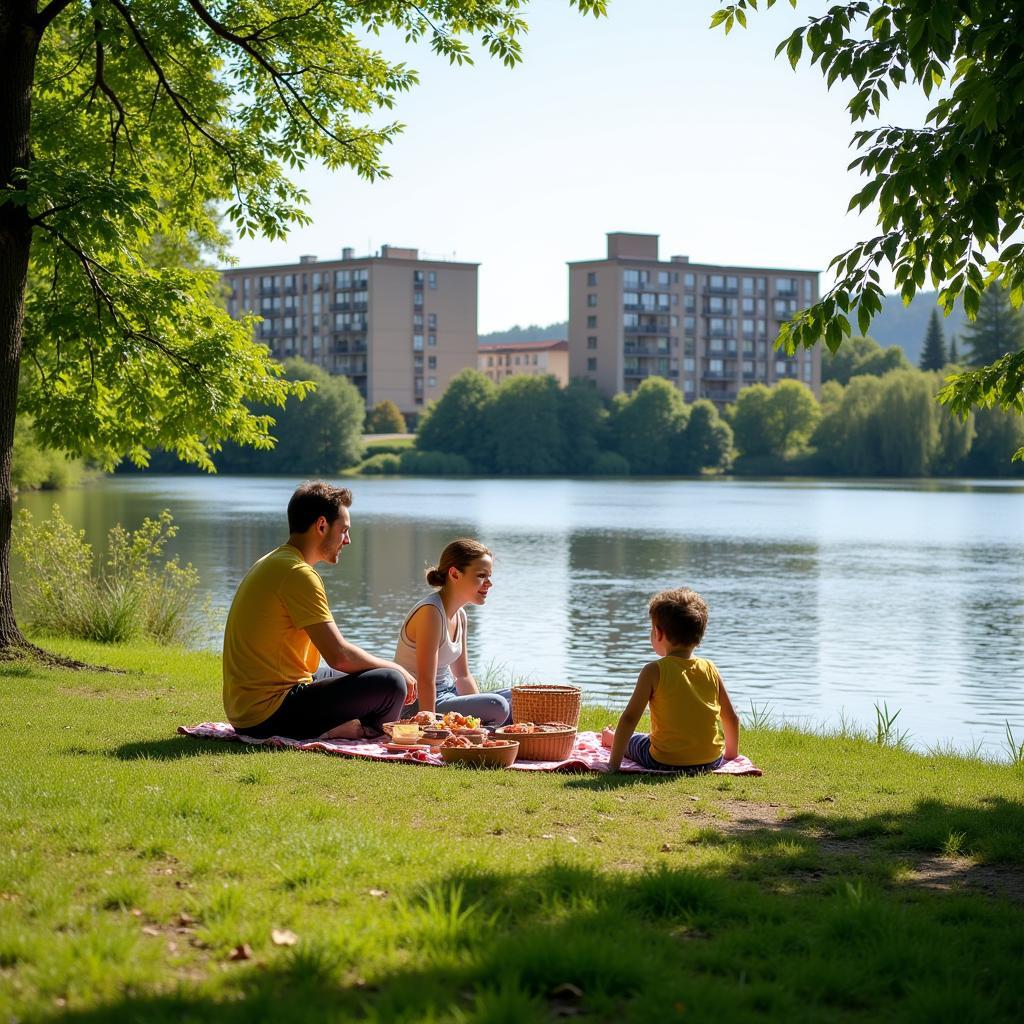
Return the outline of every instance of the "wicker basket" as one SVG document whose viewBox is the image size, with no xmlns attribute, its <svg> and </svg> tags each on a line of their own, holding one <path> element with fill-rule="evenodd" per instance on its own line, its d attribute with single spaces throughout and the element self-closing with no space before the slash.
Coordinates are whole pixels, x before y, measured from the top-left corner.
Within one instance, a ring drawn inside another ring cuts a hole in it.
<svg viewBox="0 0 1024 1024">
<path fill-rule="evenodd" d="M 518 760 L 547 761 L 564 761 L 571 755 L 576 736 L 576 728 L 569 728 L 555 732 L 525 734 L 521 733 L 506 733 L 503 727 L 496 730 L 496 735 L 506 739 L 516 739 L 519 744 Z"/>
<path fill-rule="evenodd" d="M 579 687 L 566 684 L 524 684 L 512 687 L 511 696 L 511 713 L 513 722 L 532 722 L 536 723 L 563 722 L 576 728 L 578 724 L 581 705 L 581 691 Z"/>
</svg>

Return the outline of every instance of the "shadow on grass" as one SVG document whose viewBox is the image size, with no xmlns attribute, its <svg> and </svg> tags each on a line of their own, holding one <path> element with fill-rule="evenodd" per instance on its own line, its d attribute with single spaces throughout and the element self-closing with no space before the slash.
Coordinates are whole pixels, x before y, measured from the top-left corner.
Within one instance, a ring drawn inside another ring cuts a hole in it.
<svg viewBox="0 0 1024 1024">
<path fill-rule="evenodd" d="M 126 743 L 104 752 L 107 756 L 126 761 L 144 759 L 170 761 L 215 754 L 245 755 L 278 753 L 286 749 L 270 746 L 260 746 L 239 742 L 229 742 L 182 736 L 178 736 L 167 739 Z"/>
<path fill-rule="evenodd" d="M 818 847 L 830 852 L 873 853 L 890 857 L 903 853 L 952 858 L 971 858 L 984 865 L 1011 865 L 1019 869 L 1024 863 L 1024 849 L 1020 841 L 1024 831 L 1024 804 L 1001 797 L 982 798 L 980 806 L 962 806 L 934 799 L 919 799 L 910 811 L 887 811 L 858 816 L 804 812 L 771 822 L 752 816 L 744 817 L 741 804 L 733 821 L 716 823 L 720 828 L 715 835 L 706 830 L 704 841 L 720 845 L 738 841 L 763 844 L 781 839 L 804 844 L 809 850 Z"/>
<path fill-rule="evenodd" d="M 1024 934 L 1016 907 L 969 894 L 909 893 L 898 886 L 888 890 L 856 870 L 823 883 L 795 876 L 791 891 L 774 891 L 735 874 L 741 858 L 700 869 L 662 865 L 642 873 L 609 873 L 557 862 L 534 871 L 449 873 L 391 903 L 390 913 L 356 927 L 342 916 L 291 949 L 259 948 L 254 963 L 211 965 L 204 989 L 163 995 L 128 993 L 91 1010 L 55 1010 L 49 1019 L 82 1024 L 125 1024 L 215 1020 L 223 1024 L 259 1021 L 475 1022 L 506 1021 L 527 1024 L 569 1015 L 604 1021 L 749 1020 L 817 1021 L 826 1019 L 985 1022 L 1022 1019 L 1024 988 L 1015 981 Z M 788 854 L 764 852 L 781 875 L 790 871 Z"/>
</svg>

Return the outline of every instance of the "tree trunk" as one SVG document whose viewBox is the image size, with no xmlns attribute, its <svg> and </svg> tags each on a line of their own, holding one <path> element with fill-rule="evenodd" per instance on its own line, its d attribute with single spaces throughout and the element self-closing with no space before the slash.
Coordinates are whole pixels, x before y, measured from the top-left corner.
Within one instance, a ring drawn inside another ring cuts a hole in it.
<svg viewBox="0 0 1024 1024">
<path fill-rule="evenodd" d="M 29 212 L 20 204 L 7 202 L 0 205 L 0 659 L 29 647 L 16 623 L 13 608 L 10 563 L 13 494 L 11 471 L 27 278 L 32 231 Z M 0 5 L 0 137 L 0 186 L 10 189 L 15 168 L 29 167 L 32 86 L 39 41 L 35 0 L 5 0 Z"/>
</svg>

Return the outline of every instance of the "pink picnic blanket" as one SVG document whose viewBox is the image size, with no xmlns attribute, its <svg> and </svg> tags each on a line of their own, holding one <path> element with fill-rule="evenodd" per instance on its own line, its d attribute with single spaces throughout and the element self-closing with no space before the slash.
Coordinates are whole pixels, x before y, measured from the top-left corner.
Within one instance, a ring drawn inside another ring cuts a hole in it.
<svg viewBox="0 0 1024 1024">
<path fill-rule="evenodd" d="M 367 740 L 319 740 L 303 741 L 277 736 L 261 739 L 238 734 L 230 724 L 216 722 L 208 722 L 193 726 L 178 726 L 178 734 L 198 738 L 242 742 L 252 745 L 313 751 L 334 755 L 365 758 L 373 760 L 441 766 L 446 764 L 438 753 L 425 751 L 390 752 L 381 742 Z M 600 736 L 594 732 L 579 732 L 569 758 L 562 761 L 517 761 L 510 767 L 520 770 L 547 771 L 607 771 L 609 750 L 601 745 Z M 747 758 L 741 755 L 714 770 L 713 774 L 761 776 L 762 772 Z M 635 773 L 671 774 L 649 770 L 624 757 L 621 767 L 622 772 Z"/>
</svg>

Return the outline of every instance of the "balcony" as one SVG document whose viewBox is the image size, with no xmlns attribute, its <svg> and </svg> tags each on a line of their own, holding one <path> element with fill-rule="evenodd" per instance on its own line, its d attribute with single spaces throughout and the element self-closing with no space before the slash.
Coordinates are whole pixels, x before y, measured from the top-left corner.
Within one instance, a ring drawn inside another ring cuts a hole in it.
<svg viewBox="0 0 1024 1024">
<path fill-rule="evenodd" d="M 703 290 L 703 294 L 728 295 L 738 295 L 739 289 L 738 283 L 732 286 L 726 284 L 718 285 L 712 285 L 709 281 L 705 286 Z"/>
</svg>

